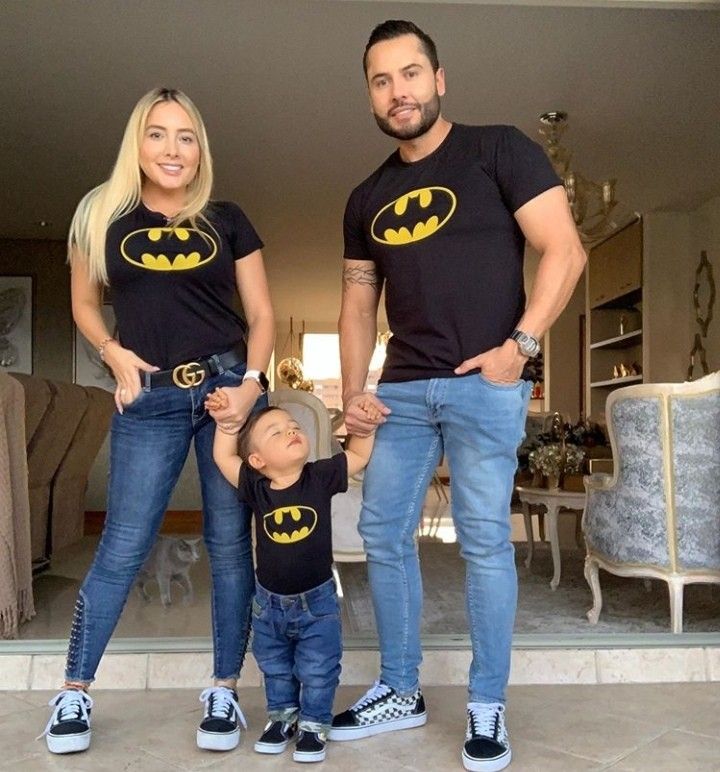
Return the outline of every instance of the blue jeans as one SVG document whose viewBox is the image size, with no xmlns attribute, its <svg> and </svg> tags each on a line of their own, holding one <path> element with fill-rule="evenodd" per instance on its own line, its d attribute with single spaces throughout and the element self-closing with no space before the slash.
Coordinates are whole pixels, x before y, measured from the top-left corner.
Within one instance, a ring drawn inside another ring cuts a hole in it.
<svg viewBox="0 0 720 772">
<path fill-rule="evenodd" d="M 295 595 L 280 595 L 269 592 L 257 583 L 252 608 L 253 641 L 252 650 L 263 676 L 270 719 L 277 720 L 287 715 L 288 709 L 299 708 L 299 723 L 310 730 L 329 729 L 332 719 L 332 706 L 341 671 L 342 639 L 339 607 L 334 580 L 330 579 L 309 591 Z"/>
<path fill-rule="evenodd" d="M 137 399 L 113 417 L 111 431 L 110 470 L 107 511 L 104 529 L 91 567 L 81 587 L 74 614 L 66 668 L 66 679 L 91 683 L 108 642 L 119 619 L 134 580 L 154 544 L 172 492 L 194 439 L 203 503 L 203 534 L 210 561 L 212 581 L 212 621 L 214 652 L 214 676 L 221 679 L 238 677 L 247 646 L 254 582 L 249 508 L 239 503 L 235 488 L 223 478 L 212 457 L 215 424 L 203 407 L 206 395 L 219 386 L 238 386 L 246 369 L 244 363 L 207 379 L 197 387 L 183 389 L 173 386 L 143 389 Z M 260 399 L 254 409 L 266 404 L 266 398 Z"/>
<path fill-rule="evenodd" d="M 480 375 L 379 384 L 377 395 L 392 411 L 377 433 L 373 453 L 365 475 L 359 529 L 364 541 L 381 652 L 381 680 L 405 697 L 418 687 L 421 656 L 420 631 L 422 608 L 422 585 L 415 534 L 430 479 L 444 451 L 449 465 L 453 518 L 461 554 L 466 564 L 466 604 L 473 654 L 469 680 L 469 701 L 504 702 L 509 671 L 512 633 L 517 602 L 517 580 L 510 531 L 510 503 L 517 460 L 516 450 L 522 438 L 532 384 L 524 381 L 509 385 L 495 385 Z"/>
</svg>

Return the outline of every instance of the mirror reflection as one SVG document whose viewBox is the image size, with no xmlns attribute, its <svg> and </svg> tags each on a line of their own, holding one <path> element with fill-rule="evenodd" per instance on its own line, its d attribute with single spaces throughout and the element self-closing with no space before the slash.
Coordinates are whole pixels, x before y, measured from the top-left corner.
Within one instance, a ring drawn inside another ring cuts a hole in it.
<svg viewBox="0 0 720 772">
<path fill-rule="evenodd" d="M 717 278 L 720 261 L 720 190 L 715 159 L 720 108 L 708 75 L 718 70 L 718 53 L 706 13 L 633 9 L 527 8 L 422 3 L 407 12 L 431 13 L 452 78 L 442 106 L 449 118 L 470 124 L 511 123 L 542 144 L 537 119 L 569 110 L 571 122 L 562 142 L 572 153 L 571 195 L 580 196 L 578 169 L 590 180 L 616 180 L 611 192 L 629 215 L 620 220 L 614 207 L 604 212 L 602 237 L 586 242 L 589 267 L 560 318 L 542 342 L 512 501 L 511 523 L 519 590 L 516 634 L 540 635 L 651 634 L 678 630 L 718 632 L 719 544 L 709 515 L 718 498 L 715 380 L 673 396 L 653 387 L 685 380 L 696 326 L 693 293 L 698 255 L 705 252 Z M 80 584 L 97 549 L 107 509 L 108 432 L 116 383 L 93 344 L 73 326 L 65 242 L 73 209 L 84 193 L 107 176 L 122 126 L 138 94 L 160 81 L 191 87 L 207 121 L 217 171 L 213 196 L 242 203 L 262 239 L 276 317 L 274 363 L 298 360 L 302 369 L 275 376 L 274 388 L 298 386 L 323 404 L 331 429 L 328 445 L 336 451 L 343 443 L 337 340 L 342 209 L 350 190 L 393 149 L 366 115 L 361 38 L 379 20 L 377 3 L 353 3 L 356 24 L 348 25 L 343 3 L 301 3 L 302 36 L 292 26 L 297 2 L 241 3 L 231 25 L 223 3 L 204 12 L 214 55 L 191 63 L 173 56 L 178 49 L 196 50 L 197 27 L 191 4 L 179 4 L 173 43 L 164 54 L 126 46 L 138 36 L 113 32 L 113 4 L 101 2 L 91 11 L 65 8 L 22 49 L 6 46 L 8 80 L 9 134 L 28 147 L 33 163 L 17 164 L 17 140 L 0 151 L 13 199 L 0 209 L 0 394 L 15 461 L 27 465 L 29 495 L 26 509 L 10 498 L 1 514 L 0 532 L 13 533 L 13 516 L 30 523 L 28 544 L 16 536 L 8 561 L 0 564 L 0 631 L 7 639 L 68 639 Z M 158 542 L 130 594 L 114 635 L 127 638 L 210 637 L 210 576 L 195 455 L 191 452 L 172 495 Z M 463 567 L 452 519 L 452 471 L 443 458 L 427 491 L 417 541 L 423 571 L 424 635 L 467 635 Z M 374 642 L 376 630 L 365 561 L 355 528 L 360 482 L 336 527 L 335 566 L 346 638 Z M 47 47 L 81 35 L 93 60 L 125 63 L 112 75 L 112 99 L 106 99 L 106 74 L 47 59 Z M 702 356 L 712 372 L 720 367 L 720 323 L 715 318 L 701 336 Z M 391 329 L 381 310 L 368 387 L 376 386 Z M 279 37 L 289 41 L 287 60 L 268 68 L 267 43 Z M 46 84 L 59 75 L 64 84 L 78 81 L 60 110 Z M 666 581 L 670 566 L 702 578 L 680 592 Z M 116 332 L 113 297 L 105 293 L 98 310 L 110 336 Z M 538 254 L 526 249 L 524 282 L 529 293 L 536 278 Z M 622 386 L 645 386 L 640 405 L 618 401 Z M 586 475 L 591 478 L 592 516 L 583 526 Z M 583 61 L 568 68 L 568 49 L 557 40 L 572 40 Z M 70 131 L 68 116 L 81 116 L 92 131 Z M 704 310 L 710 293 L 703 273 L 696 300 Z M 677 422 L 668 428 L 647 407 L 657 405 Z M 243 31 L 243 64 L 237 65 L 235 30 Z M 689 371 L 697 383 L 703 374 L 698 353 Z M 514 83 L 511 102 L 495 83 Z M 596 567 L 585 573 L 589 549 Z M 486 84 L 477 72 L 494 72 Z M 27 24 L 19 10 L 12 23 Z"/>
</svg>

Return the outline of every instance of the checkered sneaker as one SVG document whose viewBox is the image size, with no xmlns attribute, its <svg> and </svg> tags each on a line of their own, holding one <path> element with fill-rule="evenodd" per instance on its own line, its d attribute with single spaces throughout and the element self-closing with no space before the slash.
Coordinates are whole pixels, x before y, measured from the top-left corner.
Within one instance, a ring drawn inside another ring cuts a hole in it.
<svg viewBox="0 0 720 772">
<path fill-rule="evenodd" d="M 480 703 L 474 702 L 468 704 L 466 733 L 462 756 L 464 768 L 472 772 L 498 772 L 504 769 L 510 764 L 512 756 L 504 716 L 505 709 L 501 703 Z"/>
<path fill-rule="evenodd" d="M 404 697 L 398 695 L 394 689 L 380 681 L 376 681 L 363 697 L 347 710 L 334 717 L 328 739 L 335 741 L 352 740 L 381 733 L 420 726 L 425 724 L 427 720 L 424 699 L 419 688 L 411 695 Z"/>
</svg>

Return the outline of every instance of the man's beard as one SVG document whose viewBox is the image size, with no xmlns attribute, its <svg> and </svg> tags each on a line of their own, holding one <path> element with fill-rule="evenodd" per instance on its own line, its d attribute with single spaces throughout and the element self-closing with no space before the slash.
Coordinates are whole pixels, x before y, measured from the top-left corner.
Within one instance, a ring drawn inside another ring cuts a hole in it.
<svg viewBox="0 0 720 772">
<path fill-rule="evenodd" d="M 400 129 L 396 129 L 391 125 L 390 120 L 373 113 L 374 117 L 379 128 L 387 135 L 396 139 L 404 141 L 413 140 L 423 135 L 430 130 L 437 120 L 440 114 L 440 98 L 436 92 L 431 99 L 425 103 L 417 105 L 420 111 L 420 122 L 415 126 L 407 126 Z"/>
</svg>

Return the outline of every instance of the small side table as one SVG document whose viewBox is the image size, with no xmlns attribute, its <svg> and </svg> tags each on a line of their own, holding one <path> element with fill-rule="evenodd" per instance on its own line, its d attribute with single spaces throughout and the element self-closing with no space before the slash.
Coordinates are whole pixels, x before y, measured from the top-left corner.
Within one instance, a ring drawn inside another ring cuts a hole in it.
<svg viewBox="0 0 720 772">
<path fill-rule="evenodd" d="M 528 545 L 528 553 L 525 565 L 529 568 L 534 552 L 534 543 L 530 505 L 542 505 L 546 509 L 548 525 L 548 537 L 550 541 L 554 572 L 550 585 L 552 590 L 556 589 L 560 582 L 561 570 L 561 563 L 558 532 L 558 515 L 561 510 L 575 511 L 577 515 L 582 514 L 585 507 L 586 493 L 564 491 L 558 488 L 551 489 L 517 486 L 516 489 L 522 505 Z"/>
</svg>

